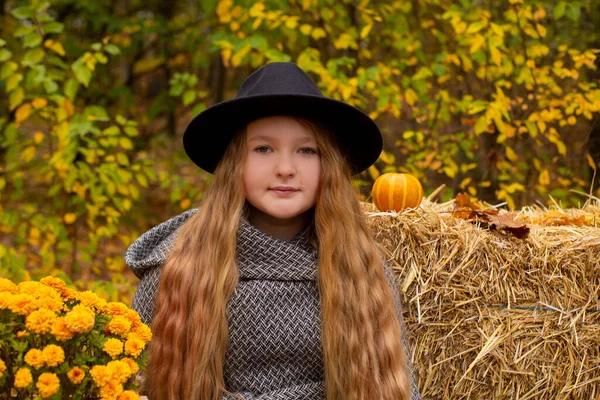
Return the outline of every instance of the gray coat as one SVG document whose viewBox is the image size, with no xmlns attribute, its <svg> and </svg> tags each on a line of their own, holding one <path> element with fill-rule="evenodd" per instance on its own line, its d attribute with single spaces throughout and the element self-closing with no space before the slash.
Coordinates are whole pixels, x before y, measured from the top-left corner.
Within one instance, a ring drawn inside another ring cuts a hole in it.
<svg viewBox="0 0 600 400">
<path fill-rule="evenodd" d="M 229 341 L 224 364 L 225 387 L 249 400 L 311 400 L 324 399 L 324 373 L 320 326 L 320 307 L 317 286 L 317 252 L 309 242 L 307 230 L 303 231 L 290 241 L 279 240 L 257 229 L 242 217 L 237 245 L 239 273 L 240 280 L 227 306 Z M 126 254 L 126 263 L 141 281 L 133 300 L 132 308 L 136 310 L 147 325 L 151 324 L 162 266 L 174 241 L 177 230 L 197 209 L 192 209 L 157 226 L 142 235 L 131 245 Z M 396 310 L 403 327 L 399 296 L 390 271 L 386 266 L 385 271 L 396 297 Z M 413 381 L 412 400 L 420 399 L 405 337 L 403 339 Z"/>
</svg>

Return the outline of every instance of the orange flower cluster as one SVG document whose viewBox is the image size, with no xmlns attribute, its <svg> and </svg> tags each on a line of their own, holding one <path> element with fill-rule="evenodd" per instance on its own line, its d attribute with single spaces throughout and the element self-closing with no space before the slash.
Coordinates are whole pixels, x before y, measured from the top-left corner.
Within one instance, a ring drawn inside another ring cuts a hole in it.
<svg viewBox="0 0 600 400">
<path fill-rule="evenodd" d="M 102 399 L 119 400 L 140 399 L 135 391 L 137 384 L 135 378 L 145 364 L 144 349 L 152 337 L 151 329 L 141 322 L 139 314 L 122 303 L 105 301 L 90 291 L 79 292 L 68 288 L 65 282 L 55 277 L 47 277 L 38 282 L 30 281 L 17 284 L 0 277 L 0 317 L 9 324 L 0 324 L 0 387 L 10 388 L 18 393 L 20 397 L 36 397 L 47 398 L 58 395 L 62 398 L 83 394 L 84 386 L 86 395 L 99 395 Z M 90 383 L 94 389 L 90 392 Z"/>
</svg>

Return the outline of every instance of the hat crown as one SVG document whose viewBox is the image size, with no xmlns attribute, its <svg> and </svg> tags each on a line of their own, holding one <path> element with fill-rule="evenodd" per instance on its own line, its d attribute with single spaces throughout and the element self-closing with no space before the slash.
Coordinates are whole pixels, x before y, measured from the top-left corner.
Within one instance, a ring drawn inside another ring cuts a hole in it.
<svg viewBox="0 0 600 400">
<path fill-rule="evenodd" d="M 299 95 L 324 97 L 315 82 L 300 68 L 296 64 L 289 62 L 274 62 L 266 65 L 253 72 L 242 84 L 235 98 L 270 95 Z"/>
</svg>

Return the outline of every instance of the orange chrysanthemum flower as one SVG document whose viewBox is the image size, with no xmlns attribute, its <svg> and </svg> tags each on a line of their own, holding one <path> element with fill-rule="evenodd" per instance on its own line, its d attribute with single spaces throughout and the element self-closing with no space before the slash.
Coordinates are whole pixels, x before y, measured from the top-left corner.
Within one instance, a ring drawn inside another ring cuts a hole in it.
<svg viewBox="0 0 600 400">
<path fill-rule="evenodd" d="M 7 291 L 5 292 L 16 293 L 17 291 L 17 286 L 13 282 L 9 280 L 4 278 L 0 278 L 0 292 Z"/>
<path fill-rule="evenodd" d="M 37 307 L 37 302 L 35 298 L 29 294 L 19 293 L 11 297 L 8 307 L 12 312 L 25 316 L 29 314 L 34 311 Z"/>
<path fill-rule="evenodd" d="M 140 369 L 137 363 L 131 358 L 127 357 L 120 360 L 121 361 L 127 363 L 131 370 L 132 375 L 138 373 Z"/>
<path fill-rule="evenodd" d="M 8 291 L 0 291 L 0 310 L 3 309 L 9 309 L 9 308 L 12 303 L 12 301 L 13 293 Z"/>
<path fill-rule="evenodd" d="M 84 333 L 88 332 L 93 328 L 95 321 L 95 315 L 92 310 L 87 307 L 81 305 L 77 305 L 66 315 L 65 320 L 67 326 L 70 331 L 78 333 Z"/>
<path fill-rule="evenodd" d="M 34 311 L 27 316 L 26 321 L 26 328 L 38 334 L 43 334 L 50 333 L 52 329 L 53 324 L 57 317 L 55 313 L 47 308 L 41 308 L 35 311 Z"/>
<path fill-rule="evenodd" d="M 128 363 L 120 360 L 115 360 L 117 361 L 112 361 L 107 364 L 111 378 L 116 380 L 120 383 L 124 383 L 131 377 L 132 373 Z"/>
<path fill-rule="evenodd" d="M 3 374 L 6 370 L 7 369 L 5 364 L 3 360 L 1 358 L 0 361 L 0 376 L 1 378 Z"/>
<path fill-rule="evenodd" d="M 85 376 L 85 371 L 78 367 L 73 367 L 69 372 L 68 370 L 67 376 L 69 379 L 73 384 L 77 384 L 81 383 Z"/>
<path fill-rule="evenodd" d="M 130 390 L 126 390 L 118 396 L 117 400 L 140 400 L 140 398 L 134 391 Z"/>
<path fill-rule="evenodd" d="M 129 310 L 130 310 L 124 303 L 120 302 L 108 302 L 102 310 L 102 312 L 111 316 L 113 316 L 122 315 L 120 316 L 126 315 Z"/>
<path fill-rule="evenodd" d="M 51 332 L 51 334 L 55 336 L 57 340 L 61 341 L 65 341 L 70 339 L 74 336 L 74 332 L 71 332 L 67 326 L 65 318 L 57 318 L 54 322 Z"/>
<path fill-rule="evenodd" d="M 30 385 L 33 381 L 32 375 L 30 370 L 27 368 L 19 368 L 15 374 L 14 385 L 17 388 L 24 388 Z"/>
<path fill-rule="evenodd" d="M 36 370 L 44 366 L 45 361 L 44 360 L 42 351 L 34 348 L 34 349 L 29 350 L 26 354 L 24 358 L 24 361 L 29 365 L 35 368 Z"/>
<path fill-rule="evenodd" d="M 48 276 L 41 279 L 40 283 L 52 288 L 57 292 L 61 294 L 67 289 L 66 284 L 62 279 L 56 277 Z"/>
<path fill-rule="evenodd" d="M 103 365 L 96 365 L 90 370 L 90 374 L 95 383 L 98 387 L 102 387 L 107 384 L 110 379 L 110 375 L 109 371 L 107 367 Z"/>
<path fill-rule="evenodd" d="M 62 348 L 56 345 L 50 345 L 46 346 L 42 351 L 43 358 L 47 365 L 51 367 L 57 366 L 63 362 L 65 354 Z"/>
<path fill-rule="evenodd" d="M 142 323 L 141 318 L 138 312 L 134 310 L 130 309 L 125 315 L 126 318 L 131 322 L 133 327 L 135 327 Z"/>
<path fill-rule="evenodd" d="M 45 372 L 47 373 L 42 373 L 38 379 L 36 386 L 40 393 L 43 398 L 46 398 L 52 396 L 58 392 L 60 388 L 60 383 L 59 379 L 56 374 Z"/>
<path fill-rule="evenodd" d="M 112 379 L 100 388 L 100 395 L 104 398 L 113 399 L 120 395 L 124 390 L 123 385 L 116 380 Z"/>
<path fill-rule="evenodd" d="M 112 334 L 113 334 L 125 337 L 131 330 L 132 324 L 127 318 L 123 316 L 117 315 L 112 318 L 107 325 L 107 327 Z"/>
<path fill-rule="evenodd" d="M 145 324 L 138 324 L 133 331 L 136 334 L 144 341 L 147 343 L 152 339 L 152 333 L 150 328 Z"/>
<path fill-rule="evenodd" d="M 127 355 L 131 355 L 137 358 L 143 350 L 145 346 L 144 341 L 134 334 L 130 334 L 127 339 L 125 343 L 125 352 Z"/>
<path fill-rule="evenodd" d="M 113 359 L 115 358 L 123 352 L 123 342 L 115 338 L 109 338 L 105 343 L 103 347 L 103 350 L 110 355 Z"/>
</svg>

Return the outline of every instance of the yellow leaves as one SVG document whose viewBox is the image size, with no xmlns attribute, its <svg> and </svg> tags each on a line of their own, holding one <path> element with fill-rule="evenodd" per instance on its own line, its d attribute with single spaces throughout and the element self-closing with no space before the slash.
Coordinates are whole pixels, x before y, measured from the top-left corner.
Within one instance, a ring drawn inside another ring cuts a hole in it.
<svg viewBox="0 0 600 400">
<path fill-rule="evenodd" d="M 63 57 L 66 53 L 61 43 L 55 41 L 51 39 L 47 39 L 44 43 L 44 47 L 48 48 Z"/>
<path fill-rule="evenodd" d="M 41 143 L 43 141 L 44 137 L 44 133 L 40 131 L 37 131 L 34 135 L 34 143 L 37 144 Z"/>
<path fill-rule="evenodd" d="M 544 26 L 540 24 L 536 24 L 536 29 L 538 33 L 542 38 L 546 36 L 547 32 L 545 27 Z"/>
<path fill-rule="evenodd" d="M 505 148 L 506 157 L 512 162 L 514 162 L 518 160 L 518 156 L 517 155 L 511 147 L 507 146 Z"/>
<path fill-rule="evenodd" d="M 550 178 L 549 173 L 547 169 L 544 169 L 540 174 L 538 178 L 538 181 L 540 185 L 545 186 L 549 185 L 550 182 Z"/>
<path fill-rule="evenodd" d="M 295 16 L 293 17 L 287 17 L 285 23 L 286 28 L 291 29 L 295 29 L 298 25 L 298 23 L 299 17 Z"/>
<path fill-rule="evenodd" d="M 509 0 L 509 3 L 512 4 L 522 4 L 523 2 L 523 0 Z"/>
<path fill-rule="evenodd" d="M 313 29 L 311 25 L 307 24 L 302 24 L 300 28 L 300 31 L 302 34 L 307 36 L 310 35 L 310 34 L 312 30 Z"/>
<path fill-rule="evenodd" d="M 355 49 L 359 48 L 355 40 L 347 33 L 342 33 L 334 42 L 334 46 L 338 49 L 344 49 L 351 48 Z"/>
<path fill-rule="evenodd" d="M 33 100 L 31 104 L 32 104 L 34 108 L 39 109 L 45 107 L 47 104 L 47 100 L 43 98 L 37 98 Z"/>
<path fill-rule="evenodd" d="M 249 15 L 254 18 L 262 16 L 264 14 L 265 6 L 263 2 L 257 2 L 250 8 L 249 13 Z"/>
<path fill-rule="evenodd" d="M 129 138 L 125 137 L 121 137 L 120 139 L 119 137 L 119 145 L 124 149 L 129 150 L 133 149 L 133 144 Z"/>
<path fill-rule="evenodd" d="M 595 162 L 592 157 L 589 153 L 586 154 L 587 158 L 588 164 L 595 172 L 597 169 L 597 167 Z"/>
<path fill-rule="evenodd" d="M 188 198 L 184 198 L 186 199 L 181 200 L 180 205 L 181 209 L 185 209 L 184 210 L 189 208 L 191 204 L 191 200 Z"/>
<path fill-rule="evenodd" d="M 499 51 L 497 47 L 490 47 L 490 54 L 492 61 L 495 65 L 500 66 L 502 62 L 502 55 L 500 51 Z"/>
<path fill-rule="evenodd" d="M 253 46 L 249 43 L 247 43 L 231 57 L 231 63 L 233 67 L 237 67 L 242 64 L 241 63 L 244 57 L 249 53 Z"/>
<path fill-rule="evenodd" d="M 418 98 L 418 96 L 415 91 L 411 88 L 407 88 L 405 91 L 404 96 L 405 101 L 410 105 L 413 106 Z"/>
<path fill-rule="evenodd" d="M 317 40 L 321 38 L 326 37 L 326 32 L 321 28 L 314 28 L 311 35 L 313 39 Z"/>
<path fill-rule="evenodd" d="M 469 50 L 469 53 L 473 54 L 474 53 L 482 48 L 485 43 L 486 40 L 484 36 L 480 34 L 477 34 L 471 38 L 470 41 L 471 46 Z"/>
<path fill-rule="evenodd" d="M 371 165 L 367 170 L 372 179 L 376 180 L 380 175 L 380 173 L 378 169 L 373 165 Z"/>
<path fill-rule="evenodd" d="M 367 24 L 361 29 L 360 34 L 360 38 L 362 39 L 366 38 L 369 34 L 373 26 L 373 24 Z"/>
<path fill-rule="evenodd" d="M 222 0 L 217 3 L 216 12 L 220 23 L 225 24 L 229 23 L 232 19 L 232 14 L 231 16 L 230 8 L 234 1 L 230 0 Z"/>
<path fill-rule="evenodd" d="M 473 34 L 478 32 L 482 29 L 486 27 L 488 25 L 488 21 L 484 19 L 477 21 L 469 25 L 466 32 L 468 34 Z"/>
<path fill-rule="evenodd" d="M 73 213 L 68 213 L 63 216 L 63 218 L 64 222 L 69 225 L 70 224 L 74 223 L 76 220 L 76 215 Z"/>
<path fill-rule="evenodd" d="M 568 117 L 567 122 L 570 125 L 575 125 L 577 121 L 577 118 L 574 116 L 572 115 Z"/>
<path fill-rule="evenodd" d="M 17 108 L 16 112 L 15 113 L 15 120 L 18 124 L 19 123 L 27 119 L 31 112 L 31 108 L 32 110 L 31 104 L 27 103 L 26 103 Z"/>
<path fill-rule="evenodd" d="M 27 146 L 21 153 L 21 159 L 26 163 L 28 163 L 34 159 L 36 154 L 36 150 L 35 146 Z"/>
</svg>

